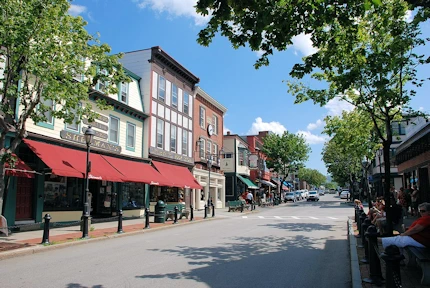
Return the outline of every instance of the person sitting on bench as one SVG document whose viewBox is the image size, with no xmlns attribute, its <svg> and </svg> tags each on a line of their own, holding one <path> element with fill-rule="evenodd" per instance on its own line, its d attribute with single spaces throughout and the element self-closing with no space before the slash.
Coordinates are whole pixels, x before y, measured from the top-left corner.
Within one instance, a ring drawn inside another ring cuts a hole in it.
<svg viewBox="0 0 430 288">
<path fill-rule="evenodd" d="M 403 248 L 407 246 L 412 246 L 422 248 L 426 247 L 430 247 L 430 203 L 425 202 L 419 205 L 418 208 L 421 217 L 412 223 L 408 230 L 398 236 L 392 237 L 387 237 L 381 239 L 384 250 L 387 246 L 394 245 L 400 248 Z"/>
</svg>

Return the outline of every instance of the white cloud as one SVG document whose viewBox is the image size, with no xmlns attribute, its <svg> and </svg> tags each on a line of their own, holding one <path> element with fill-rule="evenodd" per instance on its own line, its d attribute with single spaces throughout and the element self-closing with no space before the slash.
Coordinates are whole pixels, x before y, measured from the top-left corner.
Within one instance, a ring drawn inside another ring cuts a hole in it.
<svg viewBox="0 0 430 288">
<path fill-rule="evenodd" d="M 424 107 L 420 106 L 418 109 L 418 111 L 423 112 L 424 112 Z"/>
<path fill-rule="evenodd" d="M 261 117 L 257 117 L 252 125 L 251 129 L 248 131 L 248 135 L 255 135 L 259 133 L 257 132 L 264 131 L 270 131 L 280 135 L 284 132 L 288 130 L 279 122 L 271 121 L 273 122 L 263 122 L 262 118 Z"/>
<path fill-rule="evenodd" d="M 159 13 L 167 13 L 172 16 L 177 17 L 186 17 L 193 18 L 196 25 L 200 26 L 205 24 L 209 20 L 209 16 L 205 17 L 201 15 L 196 13 L 194 6 L 197 4 L 197 0 L 132 0 L 137 3 L 138 7 L 143 9 L 148 8 L 153 10 Z"/>
<path fill-rule="evenodd" d="M 354 108 L 355 107 L 351 104 L 343 100 L 342 100 L 338 97 L 331 99 L 324 107 L 328 110 L 328 114 L 331 116 L 340 116 L 342 113 L 342 111 L 347 111 L 349 112 L 353 110 Z"/>
<path fill-rule="evenodd" d="M 413 12 L 414 11 L 408 10 L 405 15 L 404 18 L 407 23 L 411 23 L 412 22 L 414 17 Z"/>
<path fill-rule="evenodd" d="M 71 4 L 69 10 L 68 9 L 69 14 L 73 16 L 77 16 L 87 11 L 87 7 L 84 6 Z"/>
<path fill-rule="evenodd" d="M 328 140 L 328 137 L 326 136 L 321 136 L 313 134 L 309 131 L 306 131 L 300 130 L 295 134 L 300 135 L 302 135 L 305 139 L 307 143 L 311 145 L 314 144 L 321 144 Z"/>
<path fill-rule="evenodd" d="M 313 46 L 313 43 L 311 39 L 311 35 L 309 34 L 303 34 L 303 33 L 293 37 L 292 40 L 294 49 L 297 50 L 303 54 L 303 56 L 308 56 L 313 54 L 317 52 L 319 50 Z"/>
<path fill-rule="evenodd" d="M 309 123 L 307 127 L 307 130 L 315 130 L 315 129 L 320 127 L 324 125 L 324 121 L 320 119 L 319 119 L 314 123 Z"/>
</svg>

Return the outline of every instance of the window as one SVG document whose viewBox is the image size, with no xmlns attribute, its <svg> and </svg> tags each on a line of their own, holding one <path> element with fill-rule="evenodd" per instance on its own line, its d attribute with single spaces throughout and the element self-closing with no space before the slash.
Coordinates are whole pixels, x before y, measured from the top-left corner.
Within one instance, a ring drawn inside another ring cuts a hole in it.
<svg viewBox="0 0 430 288">
<path fill-rule="evenodd" d="M 75 108 L 76 109 L 71 109 L 69 113 L 73 113 L 71 114 L 76 116 L 74 118 L 71 124 L 67 123 L 66 124 L 66 128 L 67 130 L 71 130 L 79 133 L 79 125 L 80 123 L 79 118 L 77 114 L 77 109 Z M 80 104 L 79 105 L 80 107 Z"/>
<path fill-rule="evenodd" d="M 166 81 L 164 77 L 160 76 L 159 75 L 158 82 L 158 99 L 164 102 L 165 98 L 166 90 Z"/>
<path fill-rule="evenodd" d="M 392 128 L 392 132 L 393 136 L 404 135 L 406 134 L 406 127 L 404 122 L 393 122 L 391 126 Z"/>
<path fill-rule="evenodd" d="M 200 158 L 205 158 L 205 141 L 206 140 L 202 139 L 200 141 L 200 148 L 199 146 L 200 152 Z"/>
<path fill-rule="evenodd" d="M 130 149 L 134 151 L 135 147 L 136 129 L 136 128 L 135 124 L 129 123 L 127 123 L 127 131 L 126 148 Z"/>
<path fill-rule="evenodd" d="M 211 155 L 212 145 L 211 141 L 207 141 L 206 146 L 207 159 L 209 159 L 210 156 L 212 159 Z"/>
<path fill-rule="evenodd" d="M 189 95 L 188 93 L 184 91 L 183 94 L 183 112 L 188 115 L 189 113 Z"/>
<path fill-rule="evenodd" d="M 125 82 L 122 82 L 120 88 L 120 101 L 124 103 L 128 103 L 128 97 L 129 83 Z"/>
<path fill-rule="evenodd" d="M 145 206 L 145 184 L 141 183 L 122 183 L 121 187 L 122 193 L 122 197 L 123 201 L 122 204 L 122 208 L 127 209 L 140 209 L 140 208 Z"/>
<path fill-rule="evenodd" d="M 104 92 L 104 90 L 106 90 L 108 82 L 100 79 L 99 79 L 97 84 L 97 88 L 95 88 L 99 91 Z M 102 75 L 107 76 L 108 74 L 106 70 L 104 69 L 99 71 L 99 75 Z"/>
<path fill-rule="evenodd" d="M 200 106 L 199 113 L 199 123 L 201 128 L 205 128 L 205 108 L 202 106 Z"/>
<path fill-rule="evenodd" d="M 224 157 L 229 159 L 232 158 L 233 158 L 233 153 L 226 153 L 225 152 Z"/>
<path fill-rule="evenodd" d="M 156 147 L 159 148 L 163 148 L 163 144 L 164 126 L 164 121 L 160 119 L 157 119 L 157 124 L 156 141 Z"/>
<path fill-rule="evenodd" d="M 174 84 L 172 84 L 172 106 L 176 108 L 178 107 L 178 87 Z"/>
<path fill-rule="evenodd" d="M 213 159 L 218 165 L 220 164 L 220 160 L 218 156 L 218 145 L 214 143 L 213 146 L 213 155 L 215 155 L 215 157 L 213 157 Z"/>
<path fill-rule="evenodd" d="M 186 130 L 182 130 L 182 154 L 188 156 L 188 131 Z"/>
<path fill-rule="evenodd" d="M 43 99 L 42 102 L 43 106 L 45 106 L 43 110 L 45 110 L 45 112 L 43 113 L 46 118 L 46 120 L 44 123 L 52 125 L 54 124 L 54 119 L 52 113 L 52 112 L 54 109 L 54 104 L 52 99 Z"/>
<path fill-rule="evenodd" d="M 213 124 L 212 122 L 214 129 L 214 134 L 217 135 L 218 135 L 218 117 L 215 115 L 213 115 Z"/>
<path fill-rule="evenodd" d="M 170 151 L 172 152 L 176 152 L 177 135 L 177 127 L 173 125 L 171 125 L 170 146 Z"/>
<path fill-rule="evenodd" d="M 110 116 L 109 127 L 109 141 L 115 143 L 119 144 L 119 119 L 113 116 Z"/>
<path fill-rule="evenodd" d="M 247 166 L 247 158 L 248 160 L 247 150 L 244 148 L 239 148 L 238 155 L 239 153 L 239 165 L 242 166 Z"/>
</svg>

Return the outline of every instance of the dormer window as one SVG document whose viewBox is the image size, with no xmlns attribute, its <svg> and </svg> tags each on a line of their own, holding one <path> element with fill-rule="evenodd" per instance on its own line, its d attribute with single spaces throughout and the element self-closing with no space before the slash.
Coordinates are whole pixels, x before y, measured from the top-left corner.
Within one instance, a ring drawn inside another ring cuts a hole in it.
<svg viewBox="0 0 430 288">
<path fill-rule="evenodd" d="M 127 104 L 128 102 L 129 87 L 129 83 L 125 82 L 122 82 L 120 86 L 120 101 Z"/>
<path fill-rule="evenodd" d="M 107 87 L 107 81 L 105 81 L 101 79 L 99 79 L 97 83 L 97 85 L 96 89 L 101 92 L 105 92 L 105 91 Z M 104 69 L 103 69 L 99 71 L 99 75 L 102 75 L 107 76 L 108 74 L 106 70 Z"/>
</svg>

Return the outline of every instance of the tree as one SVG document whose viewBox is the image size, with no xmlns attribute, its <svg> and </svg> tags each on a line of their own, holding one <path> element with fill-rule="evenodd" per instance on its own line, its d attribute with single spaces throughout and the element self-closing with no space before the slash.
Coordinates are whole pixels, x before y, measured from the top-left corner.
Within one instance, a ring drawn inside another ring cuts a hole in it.
<svg viewBox="0 0 430 288">
<path fill-rule="evenodd" d="M 416 23 L 407 23 L 403 17 L 407 9 L 406 3 L 402 1 L 386 0 L 382 5 L 374 6 L 363 17 L 355 19 L 357 32 L 351 35 L 342 27 L 341 23 L 335 22 L 326 33 L 329 40 L 326 45 L 322 45 L 316 55 L 306 58 L 304 64 L 296 64 L 291 73 L 293 77 L 299 79 L 310 73 L 312 78 L 327 83 L 328 87 L 324 89 L 313 89 L 298 82 L 289 82 L 290 93 L 296 97 L 296 103 L 311 100 L 321 105 L 325 105 L 330 100 L 337 97 L 352 104 L 370 118 L 374 125 L 374 130 L 383 147 L 385 163 L 385 178 L 390 179 L 390 148 L 393 138 L 391 124 L 393 120 L 397 120 L 405 116 L 410 117 L 418 114 L 409 107 L 410 100 L 415 95 L 415 91 L 405 89 L 405 84 L 421 86 L 424 80 L 417 77 L 416 72 L 417 66 L 425 63 L 422 55 L 417 55 L 414 50 L 425 42 L 418 37 L 420 33 Z M 387 231 L 392 232 L 391 209 L 387 209 Z M 390 187 L 386 185 L 384 195 L 386 203 L 390 203 Z"/>
<path fill-rule="evenodd" d="M 46 121 L 48 113 L 56 118 L 62 118 L 67 123 L 72 123 L 77 115 L 80 120 L 84 116 L 93 121 L 95 114 L 92 110 L 92 105 L 87 101 L 97 81 L 105 82 L 105 90 L 107 94 L 117 92 L 116 84 L 128 80 L 118 60 L 121 55 L 108 55 L 110 48 L 107 44 L 100 44 L 97 38 L 88 34 L 84 27 L 87 23 L 80 17 L 74 17 L 67 14 L 70 5 L 67 0 L 4 0 L 0 6 L 0 46 L 0 82 L 0 147 L 1 151 L 0 168 L 0 213 L 2 214 L 4 190 L 5 161 L 13 167 L 15 159 L 13 153 L 27 134 L 26 125 L 27 121 L 42 122 Z M 104 101 L 99 101 L 95 104 L 101 109 L 108 108 Z M 6 139 L 7 135 L 13 139 L 7 148 Z M 79 74 L 83 81 L 74 80 Z M 49 101 L 55 105 L 45 105 L 46 101 Z M 79 104 L 85 101 L 85 105 Z"/>
<path fill-rule="evenodd" d="M 305 181 L 309 184 L 313 186 L 318 187 L 322 185 L 326 180 L 326 176 L 325 176 L 317 170 L 303 167 L 298 170 L 298 176 L 300 180 L 304 180 Z"/>
<path fill-rule="evenodd" d="M 338 186 L 339 185 L 335 182 L 328 182 L 324 184 L 327 190 L 328 189 L 336 189 Z"/>
<path fill-rule="evenodd" d="M 308 158 L 310 151 L 311 151 L 303 136 L 290 133 L 286 131 L 280 136 L 276 134 L 268 134 L 263 140 L 263 147 L 262 152 L 267 156 L 266 163 L 267 167 L 280 175 L 284 175 L 284 179 L 281 179 L 281 185 L 290 172 L 296 170 L 301 167 Z"/>
<path fill-rule="evenodd" d="M 359 33 L 356 26 L 355 19 L 364 17 L 367 11 L 374 13 L 384 0 L 355 0 L 337 1 L 329 0 L 313 1 L 273 0 L 269 1 L 265 0 L 234 1 L 228 0 L 199 0 L 195 6 L 198 13 L 204 16 L 210 15 L 211 17 L 206 27 L 199 32 L 198 43 L 205 46 L 209 45 L 217 34 L 227 37 L 235 49 L 241 47 L 249 46 L 252 51 L 262 51 L 262 56 L 255 64 L 256 68 L 269 64 L 268 56 L 272 54 L 275 50 L 284 51 L 292 44 L 293 37 L 302 34 L 310 34 L 315 47 L 321 47 L 327 40 L 325 31 L 335 24 L 340 24 L 348 34 L 355 34 Z M 408 0 L 410 10 L 417 8 L 415 18 L 416 22 L 428 20 L 429 14 L 429 0 Z"/>
</svg>

